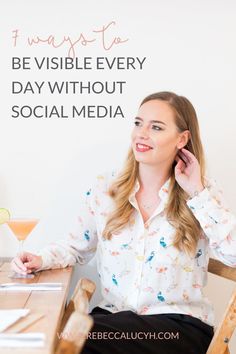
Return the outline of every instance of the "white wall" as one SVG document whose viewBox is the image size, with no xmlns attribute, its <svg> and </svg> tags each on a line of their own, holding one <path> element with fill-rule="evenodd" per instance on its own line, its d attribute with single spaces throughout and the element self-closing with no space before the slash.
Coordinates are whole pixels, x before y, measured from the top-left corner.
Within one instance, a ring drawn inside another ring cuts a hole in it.
<svg viewBox="0 0 236 354">
<path fill-rule="evenodd" d="M 28 250 L 35 251 L 49 242 L 65 235 L 78 208 L 81 194 L 88 186 L 97 173 L 122 165 L 128 146 L 133 117 L 136 113 L 140 102 L 146 95 L 157 91 L 168 90 L 184 95 L 191 100 L 197 111 L 210 174 L 215 177 L 222 188 L 232 210 L 236 211 L 236 190 L 234 184 L 236 178 L 235 157 L 235 81 L 236 77 L 235 66 L 236 57 L 235 40 L 236 26 L 235 17 L 236 5 L 235 1 L 211 0 L 203 1 L 185 0 L 175 1 L 167 0 L 163 1 L 159 0 L 112 2 L 107 0 L 67 1 L 55 1 L 8 0 L 1 7 L 1 38 L 0 42 L 1 60 L 1 69 L 0 168 L 0 207 L 6 207 L 13 213 L 40 216 L 41 222 L 32 234 L 26 241 L 25 246 Z M 106 52 L 103 48 L 99 40 L 89 46 L 76 45 L 76 55 L 80 57 L 89 56 L 94 58 L 98 56 L 117 57 L 147 57 L 143 70 L 70 71 L 42 72 L 35 70 L 15 71 L 11 69 L 11 56 L 42 57 L 65 56 L 69 48 L 65 45 L 57 49 L 45 44 L 30 47 L 27 43 L 27 37 L 37 36 L 46 37 L 52 34 L 59 42 L 63 37 L 70 35 L 74 40 L 82 32 L 93 38 L 94 30 L 106 25 L 112 21 L 117 22 L 107 34 L 107 42 L 114 36 L 130 39 L 125 43 L 121 44 Z M 11 106 L 16 104 L 32 106 L 38 104 L 64 106 L 69 109 L 72 104 L 82 105 L 90 104 L 121 105 L 125 113 L 125 119 L 11 119 Z M 123 80 L 127 82 L 123 94 L 105 95 L 50 95 L 45 91 L 40 95 L 35 94 L 11 95 L 11 84 L 12 80 L 26 82 L 55 80 L 62 81 L 119 81 Z M 17 250 L 17 243 L 7 227 L 0 226 L 0 256 L 13 256 Z M 20 31 L 16 48 L 12 44 L 12 32 L 15 28 Z M 223 286 L 221 297 L 225 298 L 230 291 L 230 287 Z M 216 285 L 212 280 L 209 290 L 214 292 Z M 217 311 L 220 311 L 221 303 L 217 303 Z M 95 270 L 88 265 L 86 271 Z"/>
</svg>

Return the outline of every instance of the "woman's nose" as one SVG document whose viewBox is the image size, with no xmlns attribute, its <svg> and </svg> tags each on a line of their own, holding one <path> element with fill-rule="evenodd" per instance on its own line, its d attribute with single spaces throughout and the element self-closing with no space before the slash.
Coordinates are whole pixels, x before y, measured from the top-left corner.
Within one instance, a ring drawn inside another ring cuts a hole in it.
<svg viewBox="0 0 236 354">
<path fill-rule="evenodd" d="M 139 137 L 142 138 L 148 138 L 149 136 L 148 128 L 146 127 L 141 127 L 139 131 Z"/>
</svg>

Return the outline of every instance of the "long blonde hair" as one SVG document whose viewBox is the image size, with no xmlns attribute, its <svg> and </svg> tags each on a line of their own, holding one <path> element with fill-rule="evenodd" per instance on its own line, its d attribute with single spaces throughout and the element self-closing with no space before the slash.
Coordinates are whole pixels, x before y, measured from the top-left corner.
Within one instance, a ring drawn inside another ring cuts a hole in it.
<svg viewBox="0 0 236 354">
<path fill-rule="evenodd" d="M 170 179 L 168 198 L 165 210 L 167 219 L 176 230 L 173 245 L 179 250 L 184 251 L 188 254 L 193 256 L 196 250 L 196 246 L 201 232 L 201 226 L 185 202 L 189 197 L 185 191 L 181 188 L 175 179 L 174 169 L 177 162 L 173 161 Z M 132 216 L 134 208 L 130 203 L 128 198 L 134 187 L 138 174 L 138 163 L 135 159 L 132 148 L 130 146 L 124 166 L 117 177 L 109 188 L 108 194 L 114 201 L 115 208 L 108 216 L 105 228 L 103 232 L 103 237 L 107 239 L 111 238 L 113 234 L 117 234 L 127 225 L 132 221 Z M 185 148 L 194 154 L 199 163 L 202 183 L 204 186 L 205 166 L 205 162 L 204 153 L 200 137 L 199 127 L 196 113 L 194 107 L 187 98 L 178 95 L 172 92 L 158 92 L 148 96 L 141 102 L 140 107 L 146 102 L 153 100 L 161 100 L 167 102 L 172 109 L 175 115 L 175 121 L 178 131 L 182 132 L 186 130 L 190 130 L 190 137 Z"/>
</svg>

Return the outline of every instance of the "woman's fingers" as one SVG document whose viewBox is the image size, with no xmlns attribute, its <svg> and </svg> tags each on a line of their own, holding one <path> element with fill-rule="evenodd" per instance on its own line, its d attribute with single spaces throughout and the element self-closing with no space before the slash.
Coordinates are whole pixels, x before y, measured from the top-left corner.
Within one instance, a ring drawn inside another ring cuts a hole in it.
<svg viewBox="0 0 236 354">
<path fill-rule="evenodd" d="M 179 154 L 177 154 L 175 158 L 176 161 L 179 162 L 179 160 L 185 163 L 185 161 L 181 158 Z"/>
<path fill-rule="evenodd" d="M 178 155 L 176 155 L 175 160 L 178 162 L 180 158 Z"/>
<path fill-rule="evenodd" d="M 196 159 L 195 155 L 188 150 L 184 148 L 181 149 L 182 154 L 183 154 L 187 157 L 190 162 L 191 163 L 195 161 Z"/>
<path fill-rule="evenodd" d="M 34 259 L 28 262 L 24 263 L 25 267 L 29 270 L 29 269 L 33 269 L 33 268 L 37 267 L 36 259 L 35 261 Z"/>
<path fill-rule="evenodd" d="M 25 267 L 29 270 L 28 271 L 32 270 L 36 270 L 40 268 L 42 265 L 42 258 L 41 256 L 33 255 L 32 254 L 32 258 L 29 261 L 29 262 L 24 263 Z"/>
<path fill-rule="evenodd" d="M 36 255 L 26 252 L 24 252 L 24 253 L 14 258 L 13 259 L 11 262 L 11 268 L 14 272 L 22 274 L 27 274 L 39 269 L 42 265 L 43 261 L 41 256 Z"/>
<path fill-rule="evenodd" d="M 18 273 L 25 274 L 26 274 L 27 270 L 27 269 L 24 265 L 23 263 L 19 257 L 16 257 L 12 260 L 11 265 L 11 269 L 16 272 Z"/>
<path fill-rule="evenodd" d="M 187 159 L 181 156 L 179 155 L 181 154 L 177 154 L 175 160 L 179 163 L 178 167 L 179 169 L 179 165 L 180 166 L 182 170 L 188 166 L 188 162 Z"/>
<path fill-rule="evenodd" d="M 191 161 L 187 155 L 186 155 L 181 151 L 178 152 L 178 153 L 182 160 L 187 164 L 187 163 L 191 163 Z"/>
<path fill-rule="evenodd" d="M 175 167 L 175 169 L 177 173 L 178 175 L 178 173 L 182 173 L 184 170 L 186 166 L 184 162 L 183 163 L 182 159 L 177 156 L 176 159 L 176 161 L 178 161 Z"/>
</svg>

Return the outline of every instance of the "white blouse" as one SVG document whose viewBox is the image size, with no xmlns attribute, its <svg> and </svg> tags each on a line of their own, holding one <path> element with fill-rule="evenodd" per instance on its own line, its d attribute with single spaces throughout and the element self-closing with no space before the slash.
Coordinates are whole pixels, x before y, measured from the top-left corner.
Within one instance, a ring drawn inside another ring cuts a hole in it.
<svg viewBox="0 0 236 354">
<path fill-rule="evenodd" d="M 123 310 L 130 310 L 140 314 L 182 313 L 196 317 L 210 325 L 215 325 L 213 307 L 209 301 L 203 293 L 203 289 L 206 284 L 209 255 L 210 248 L 214 257 L 229 266 L 236 267 L 236 234 L 231 233 L 236 224 L 236 219 L 225 206 L 222 200 L 222 191 L 218 190 L 215 180 L 206 178 L 207 186 L 197 195 L 190 199 L 186 203 L 202 227 L 202 233 L 197 245 L 195 257 L 189 257 L 182 251 L 177 250 L 172 244 L 175 231 L 166 218 L 164 210 L 168 197 L 169 178 L 159 191 L 161 202 L 151 217 L 144 224 L 135 196 L 140 186 L 137 180 L 129 199 L 134 208 L 132 221 L 118 234 L 114 234 L 111 240 L 103 239 L 102 235 L 106 222 L 106 216 L 114 205 L 114 201 L 108 196 L 107 189 L 119 171 L 112 171 L 107 173 L 97 176 L 95 185 L 86 192 L 85 199 L 81 204 L 81 211 L 76 219 L 75 226 L 66 239 L 56 241 L 37 253 L 43 257 L 43 265 L 39 270 L 52 268 L 65 267 L 76 263 L 83 264 L 89 262 L 96 252 L 97 267 L 99 274 L 103 300 L 97 305 L 114 313 Z"/>
</svg>

